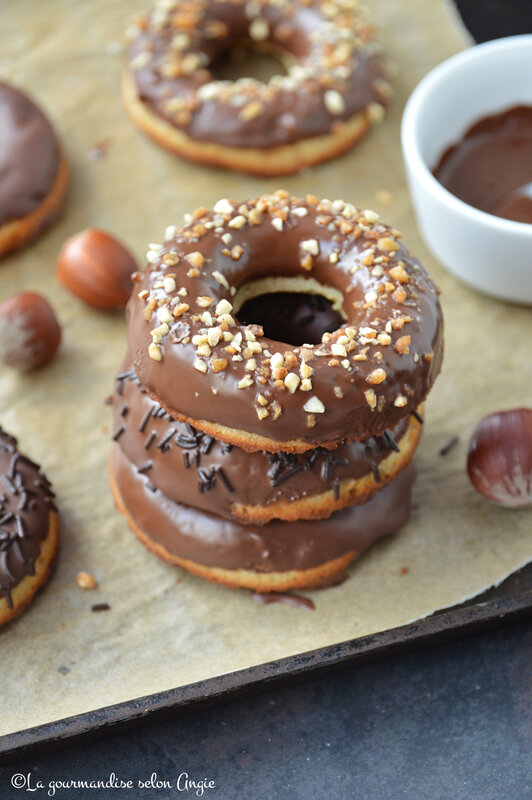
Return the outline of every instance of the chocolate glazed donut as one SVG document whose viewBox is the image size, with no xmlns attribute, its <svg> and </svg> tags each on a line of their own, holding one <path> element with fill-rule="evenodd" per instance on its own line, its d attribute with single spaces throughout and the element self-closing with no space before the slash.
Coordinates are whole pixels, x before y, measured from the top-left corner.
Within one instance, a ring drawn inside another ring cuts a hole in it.
<svg viewBox="0 0 532 800">
<path fill-rule="evenodd" d="M 50 484 L 37 465 L 18 451 L 16 440 L 0 429 L 0 625 L 6 623 L 21 612 L 49 577 L 56 556 L 58 545 L 58 517 Z"/>
<path fill-rule="evenodd" d="M 15 248 L 27 243 L 41 233 L 52 221 L 59 212 L 68 185 L 68 167 L 59 147 L 57 139 L 50 123 L 37 106 L 19 90 L 0 81 L 0 256 Z"/>
<path fill-rule="evenodd" d="M 113 438 L 139 474 L 145 476 L 148 488 L 159 489 L 169 500 L 194 506 L 229 519 L 238 519 L 244 523 L 265 524 L 276 518 L 287 521 L 327 518 L 334 512 L 349 505 L 362 503 L 391 482 L 410 463 L 421 434 L 419 417 L 404 418 L 392 433 L 342 445 L 334 452 L 320 447 L 302 454 L 245 452 L 239 448 L 218 441 L 184 423 L 172 419 L 161 406 L 150 398 L 140 384 L 134 370 L 125 369 L 118 375 L 113 399 L 114 413 Z"/>
<path fill-rule="evenodd" d="M 145 476 L 138 472 L 116 445 L 112 454 L 110 476 L 112 490 L 118 508 L 125 516 L 131 529 L 144 545 L 166 561 L 183 567 L 195 574 L 230 587 L 244 587 L 263 592 L 318 588 L 337 583 L 345 574 L 346 567 L 363 551 L 378 539 L 396 532 L 408 519 L 410 512 L 410 500 L 415 471 L 413 463 L 392 483 L 366 503 L 336 512 L 325 524 L 319 521 L 273 522 L 263 526 L 244 525 L 168 500 L 162 492 L 150 486 Z"/>
<path fill-rule="evenodd" d="M 152 245 L 148 254 L 149 266 L 128 303 L 129 352 L 141 383 L 170 415 L 211 436 L 250 451 L 303 452 L 319 445 L 333 450 L 340 442 L 382 435 L 419 408 L 441 368 L 443 349 L 441 312 L 437 290 L 421 264 L 402 243 L 399 232 L 381 223 L 376 212 L 359 210 L 341 201 L 332 202 L 308 196 L 304 201 L 281 191 L 239 204 L 223 198 L 212 210 L 198 209 L 180 230 L 168 228 L 163 245 Z M 243 325 L 238 321 L 239 308 L 252 297 L 278 291 L 322 294 L 332 302 L 344 321 L 336 331 L 324 333 L 320 343 L 294 347 L 265 337 L 261 325 Z"/>
<path fill-rule="evenodd" d="M 391 90 L 383 75 L 378 46 L 373 39 L 373 30 L 362 7 L 347 0 L 335 2 L 292 0 L 261 0 L 260 4 L 243 0 L 190 0 L 187 4 L 158 2 L 148 17 L 138 17 L 128 32 L 131 39 L 129 70 L 124 77 L 124 101 L 133 121 L 160 144 L 185 157 L 264 175 L 284 174 L 337 155 L 362 137 L 372 123 L 380 121 Z M 216 80 L 216 64 L 242 43 L 275 54 L 283 63 L 288 74 L 274 76 L 267 84 L 251 78 L 242 78 L 233 82 Z"/>
</svg>

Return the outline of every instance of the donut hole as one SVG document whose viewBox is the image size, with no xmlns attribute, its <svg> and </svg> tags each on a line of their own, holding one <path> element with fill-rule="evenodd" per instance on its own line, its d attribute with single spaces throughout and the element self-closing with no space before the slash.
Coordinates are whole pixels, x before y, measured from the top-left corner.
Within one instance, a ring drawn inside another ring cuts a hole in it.
<svg viewBox="0 0 532 800">
<path fill-rule="evenodd" d="M 263 83 L 268 83 L 273 76 L 286 75 L 289 67 L 288 58 L 278 51 L 266 46 L 259 47 L 252 44 L 244 43 L 220 55 L 211 66 L 211 72 L 214 80 L 235 82 L 242 78 L 252 78 Z"/>
<path fill-rule="evenodd" d="M 295 346 L 320 343 L 324 333 L 334 331 L 344 323 L 345 315 L 342 309 L 343 297 L 340 291 L 330 286 L 323 285 L 314 279 L 291 277 L 268 276 L 242 285 L 235 296 L 233 303 L 233 307 L 239 323 L 243 325 L 255 324 L 261 325 L 267 338 Z"/>
</svg>

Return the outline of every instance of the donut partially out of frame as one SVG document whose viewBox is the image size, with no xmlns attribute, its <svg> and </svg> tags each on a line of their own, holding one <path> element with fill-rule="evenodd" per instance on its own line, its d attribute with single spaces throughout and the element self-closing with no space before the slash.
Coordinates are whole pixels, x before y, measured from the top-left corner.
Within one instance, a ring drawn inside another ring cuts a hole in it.
<svg viewBox="0 0 532 800">
<path fill-rule="evenodd" d="M 157 2 L 148 17 L 139 17 L 128 31 L 132 40 L 128 67 L 123 80 L 123 96 L 126 108 L 135 124 L 159 144 L 184 158 L 266 176 L 287 174 L 341 154 L 361 138 L 372 124 L 381 120 L 391 90 L 384 78 L 377 44 L 364 9 L 352 0 L 338 0 L 334 2 L 297 0 L 250 2 L 246 0 L 190 0 L 186 2 Z M 287 74 L 275 76 L 267 83 L 243 77 L 233 82 L 216 80 L 216 63 L 242 44 L 274 54 L 284 64 Z"/>
<path fill-rule="evenodd" d="M 21 613 L 48 579 L 52 571 L 58 550 L 59 530 L 57 511 L 54 502 L 54 496 L 49 483 L 36 464 L 18 451 L 16 441 L 0 429 L 0 626 L 8 622 Z"/>
<path fill-rule="evenodd" d="M 2 141 L 0 152 L 0 258 L 13 250 L 24 246 L 39 236 L 53 221 L 61 210 L 68 186 L 69 170 L 66 160 L 60 149 L 54 130 L 42 111 L 20 90 L 0 82 L 0 126 Z"/>
</svg>

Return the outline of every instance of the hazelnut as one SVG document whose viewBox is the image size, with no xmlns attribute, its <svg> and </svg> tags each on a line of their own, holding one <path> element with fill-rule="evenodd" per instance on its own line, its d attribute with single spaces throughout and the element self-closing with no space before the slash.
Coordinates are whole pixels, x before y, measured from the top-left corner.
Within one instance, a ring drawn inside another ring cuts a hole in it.
<svg viewBox="0 0 532 800">
<path fill-rule="evenodd" d="M 469 477 L 475 489 L 489 499 L 502 505 L 516 508 L 532 506 L 532 409 L 520 408 L 495 413 L 484 418 L 475 429 L 469 447 L 467 465 Z"/>
<path fill-rule="evenodd" d="M 131 253 L 111 235 L 99 229 L 88 229 L 69 238 L 62 247 L 57 264 L 57 276 L 61 284 L 70 292 L 89 305 L 100 310 L 109 311 L 124 309 L 132 290 L 132 275 L 138 268 Z"/>
<path fill-rule="evenodd" d="M 0 360 L 7 365 L 26 371 L 42 366 L 50 361 L 58 349 L 61 339 L 61 330 L 53 310 L 46 299 L 40 294 L 28 291 L 15 294 L 0 304 Z"/>
</svg>

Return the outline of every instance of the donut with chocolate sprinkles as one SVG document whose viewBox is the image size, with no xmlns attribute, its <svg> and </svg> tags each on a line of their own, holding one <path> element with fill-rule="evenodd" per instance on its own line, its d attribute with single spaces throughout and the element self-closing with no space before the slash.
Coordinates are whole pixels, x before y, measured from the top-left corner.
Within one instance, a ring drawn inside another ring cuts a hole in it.
<svg viewBox="0 0 532 800">
<path fill-rule="evenodd" d="M 19 90 L 0 81 L 0 257 L 15 249 L 23 246 L 39 236 L 53 221 L 60 212 L 68 186 L 68 166 L 50 122 L 32 100 Z"/>
<path fill-rule="evenodd" d="M 252 451 L 302 453 L 318 446 L 334 450 L 342 442 L 384 435 L 419 409 L 440 371 L 443 353 L 443 324 L 437 289 L 421 264 L 402 242 L 400 232 L 383 223 L 374 211 L 358 209 L 342 201 L 321 200 L 309 195 L 303 200 L 282 190 L 240 203 L 223 198 L 210 211 L 203 207 L 188 215 L 182 228 L 168 227 L 162 244 L 149 245 L 147 269 L 139 279 L 128 305 L 128 340 L 133 366 L 143 386 L 170 416 L 215 439 Z M 246 322 L 248 302 L 278 293 L 325 297 L 339 320 L 316 340 L 295 345 L 264 333 L 267 321 Z"/>
<path fill-rule="evenodd" d="M 58 516 L 50 483 L 42 473 L 39 466 L 18 451 L 16 440 L 0 429 L 0 627 L 21 613 L 49 578 L 56 558 L 58 547 Z"/>
<path fill-rule="evenodd" d="M 383 72 L 380 51 L 365 9 L 355 0 L 235 0 L 190 0 L 186 2 L 158 0 L 149 15 L 137 17 L 126 32 L 131 42 L 128 67 L 123 78 L 123 97 L 127 111 L 136 125 L 160 145 L 187 159 L 267 176 L 287 174 L 339 155 L 361 139 L 372 125 L 382 120 L 391 91 Z M 274 75 L 267 83 L 248 76 L 232 81 L 216 79 L 216 66 L 238 46 L 273 54 L 285 68 L 286 75 Z"/>
<path fill-rule="evenodd" d="M 185 423 L 175 420 L 149 396 L 140 383 L 133 369 L 124 369 L 118 376 L 113 400 L 114 424 L 112 437 L 132 464 L 172 501 L 191 505 L 225 518 L 258 525 L 274 520 L 325 519 L 339 509 L 364 502 L 396 478 L 412 459 L 421 435 L 422 425 L 414 415 L 403 419 L 391 434 L 343 444 L 333 451 L 319 447 L 301 454 L 287 453 L 246 453 L 238 447 L 227 445 Z"/>
<path fill-rule="evenodd" d="M 415 469 L 413 464 L 366 503 L 336 512 L 325 523 L 318 520 L 287 522 L 276 520 L 261 526 L 226 520 L 209 512 L 176 503 L 151 486 L 145 475 L 140 474 L 118 447 L 114 444 L 110 466 L 110 483 L 117 507 L 126 518 L 131 530 L 147 548 L 169 563 L 180 566 L 201 577 L 234 588 L 246 588 L 259 592 L 265 592 L 320 588 L 333 585 L 342 579 L 349 564 L 378 539 L 396 532 L 408 521 Z"/>
</svg>

